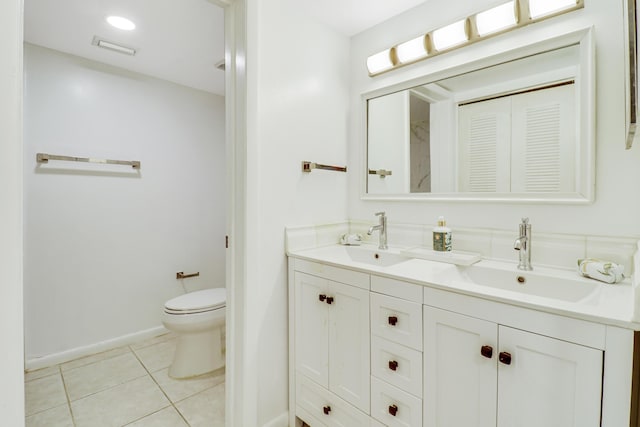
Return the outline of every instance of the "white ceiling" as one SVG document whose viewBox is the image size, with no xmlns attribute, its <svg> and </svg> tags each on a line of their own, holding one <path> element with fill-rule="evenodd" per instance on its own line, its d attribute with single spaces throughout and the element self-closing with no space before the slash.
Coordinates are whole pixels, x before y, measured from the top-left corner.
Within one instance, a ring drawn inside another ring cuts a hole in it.
<svg viewBox="0 0 640 427">
<path fill-rule="evenodd" d="M 25 41 L 53 49 L 217 94 L 224 95 L 224 73 L 216 68 L 215 64 L 224 58 L 224 10 L 205 0 L 25 0 Z M 297 0 L 311 15 L 345 35 L 351 36 L 424 2 L 424 0 Z M 92 45 L 93 36 L 99 36 L 109 41 L 134 48 L 138 51 L 134 57 L 111 51 Z M 138 27 L 132 31 L 117 30 L 106 23 L 105 18 L 110 15 L 124 16 L 135 22 Z"/>
<path fill-rule="evenodd" d="M 352 36 L 391 18 L 414 7 L 426 2 L 427 0 L 317 0 L 298 0 L 305 5 L 306 9 L 319 20 L 325 23 L 344 35 Z"/>
</svg>

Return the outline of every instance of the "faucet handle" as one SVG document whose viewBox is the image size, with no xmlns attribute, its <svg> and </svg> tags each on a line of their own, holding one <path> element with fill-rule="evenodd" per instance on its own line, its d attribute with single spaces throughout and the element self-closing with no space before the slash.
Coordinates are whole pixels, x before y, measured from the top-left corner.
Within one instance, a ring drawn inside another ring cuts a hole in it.
<svg viewBox="0 0 640 427">
<path fill-rule="evenodd" d="M 382 212 L 377 212 L 373 215 L 377 216 L 381 216 L 383 217 L 387 214 L 386 213 L 385 211 L 380 211 Z"/>
</svg>

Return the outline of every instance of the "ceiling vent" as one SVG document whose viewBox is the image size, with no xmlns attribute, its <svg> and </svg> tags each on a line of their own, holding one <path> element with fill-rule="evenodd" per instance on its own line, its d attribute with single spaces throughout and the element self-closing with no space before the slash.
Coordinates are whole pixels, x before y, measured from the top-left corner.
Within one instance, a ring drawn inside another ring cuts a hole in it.
<svg viewBox="0 0 640 427">
<path fill-rule="evenodd" d="M 92 41 L 92 45 L 93 45 L 110 50 L 116 52 L 132 56 L 136 55 L 136 49 L 112 42 L 103 39 L 98 36 L 94 36 Z"/>
</svg>

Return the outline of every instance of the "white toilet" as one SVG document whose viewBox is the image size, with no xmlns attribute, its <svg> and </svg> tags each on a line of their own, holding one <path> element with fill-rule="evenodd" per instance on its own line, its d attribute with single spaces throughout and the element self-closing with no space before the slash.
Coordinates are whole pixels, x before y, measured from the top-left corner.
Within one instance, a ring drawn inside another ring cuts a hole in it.
<svg viewBox="0 0 640 427">
<path fill-rule="evenodd" d="M 225 363 L 222 340 L 225 324 L 226 302 L 226 290 L 222 288 L 216 288 L 187 293 L 170 300 L 165 303 L 162 321 L 165 327 L 179 335 L 173 361 L 169 369 L 169 376 L 175 378 L 183 378 L 197 376 L 214 370 L 223 367 Z"/>
</svg>

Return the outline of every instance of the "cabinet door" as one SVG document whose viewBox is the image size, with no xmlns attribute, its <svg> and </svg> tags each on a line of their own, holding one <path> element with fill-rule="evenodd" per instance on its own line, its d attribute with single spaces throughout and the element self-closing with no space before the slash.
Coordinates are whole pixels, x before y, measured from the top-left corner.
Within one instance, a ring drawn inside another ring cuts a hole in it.
<svg viewBox="0 0 640 427">
<path fill-rule="evenodd" d="M 497 367 L 497 324 L 430 307 L 425 306 L 424 315 L 424 425 L 431 427 L 496 427 Z"/>
<path fill-rule="evenodd" d="M 329 307 L 329 389 L 337 395 L 358 408 L 368 413 L 370 405 L 370 340 L 369 317 L 369 291 L 338 283 L 330 282 L 330 293 L 333 299 Z"/>
<path fill-rule="evenodd" d="M 301 273 L 296 271 L 295 276 L 295 355 L 296 371 L 306 376 L 328 389 L 328 304 L 319 297 L 322 295 L 326 296 L 328 292 L 328 280 Z"/>
<path fill-rule="evenodd" d="M 511 364 L 499 363 L 498 374 L 498 427 L 595 427 L 600 426 L 601 400 L 603 365 L 603 351 L 506 327 L 501 326 L 499 330 L 500 352 L 509 352 Z"/>
</svg>

